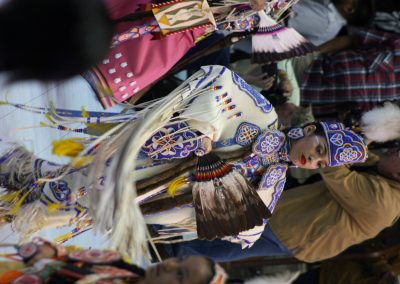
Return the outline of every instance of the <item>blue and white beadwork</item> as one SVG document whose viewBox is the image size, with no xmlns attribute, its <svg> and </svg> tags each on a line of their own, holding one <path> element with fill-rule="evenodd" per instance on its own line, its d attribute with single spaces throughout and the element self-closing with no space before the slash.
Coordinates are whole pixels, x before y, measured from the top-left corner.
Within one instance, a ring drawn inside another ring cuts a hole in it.
<svg viewBox="0 0 400 284">
<path fill-rule="evenodd" d="M 337 134 L 332 135 L 329 140 L 331 143 L 339 147 L 343 145 L 343 135 L 339 133 L 335 133 Z"/>
<path fill-rule="evenodd" d="M 280 158 L 278 157 L 280 156 L 279 153 L 273 153 L 273 154 L 266 156 L 261 156 L 260 158 L 261 164 L 265 167 L 267 167 L 272 164 L 279 162 Z"/>
<path fill-rule="evenodd" d="M 262 133 L 262 134 L 258 136 L 252 148 L 253 152 L 254 153 L 260 156 L 268 156 L 275 152 L 277 152 L 281 147 L 285 141 L 285 136 L 282 132 L 275 130 L 267 130 Z"/>
<path fill-rule="evenodd" d="M 286 179 L 286 172 L 289 167 L 285 164 L 276 164 L 268 167 L 267 171 L 264 173 L 262 178 L 259 184 L 258 190 L 273 190 L 271 202 L 267 206 L 271 213 L 274 209 L 280 197 L 285 185 Z"/>
<path fill-rule="evenodd" d="M 273 110 L 273 106 L 272 105 L 268 100 L 255 90 L 249 85 L 240 77 L 235 73 L 231 72 L 232 74 L 233 82 L 243 91 L 251 97 L 257 107 L 258 107 L 265 113 L 269 113 Z"/>
<path fill-rule="evenodd" d="M 246 146 L 252 144 L 253 142 L 261 132 L 261 128 L 256 125 L 248 122 L 244 122 L 239 125 L 235 134 L 235 142 L 240 145 L 242 146 Z"/>
<path fill-rule="evenodd" d="M 259 170 L 262 165 L 261 165 L 259 157 L 255 155 L 251 155 L 238 162 L 233 164 L 234 169 L 238 171 L 245 177 L 251 180 L 256 176 L 258 170 Z"/>
<path fill-rule="evenodd" d="M 337 166 L 352 163 L 365 161 L 367 158 L 367 147 L 365 143 L 361 137 L 351 131 L 344 129 L 343 125 L 339 123 L 325 122 L 320 122 L 324 130 L 328 146 L 328 150 L 329 166 Z"/>
<path fill-rule="evenodd" d="M 231 138 L 229 138 L 219 141 L 214 142 L 213 144 L 213 148 L 220 148 L 227 147 L 238 144 L 235 137 Z M 274 120 L 273 122 L 266 126 L 266 129 L 273 130 L 275 130 L 278 126 L 278 120 Z"/>
<path fill-rule="evenodd" d="M 286 177 L 278 181 L 275 186 L 274 192 L 272 196 L 272 200 L 270 204 L 269 203 L 268 208 L 272 214 L 276 205 L 280 197 L 285 185 L 286 181 Z"/>
<path fill-rule="evenodd" d="M 285 178 L 287 169 L 288 168 L 286 164 L 277 164 L 273 165 L 270 165 L 266 171 L 263 175 L 262 179 L 260 182 L 259 189 L 267 189 L 275 185 L 280 179 Z"/>
<path fill-rule="evenodd" d="M 295 128 L 290 129 L 287 134 L 287 137 L 293 140 L 298 140 L 304 137 L 304 133 L 303 128 L 299 127 L 295 127 Z"/>
<path fill-rule="evenodd" d="M 200 142 L 198 141 L 198 137 L 195 132 L 189 129 L 187 124 L 183 122 L 168 125 L 162 128 L 149 139 L 146 142 L 142 149 L 147 155 L 153 159 L 169 159 L 184 158 L 188 157 L 190 153 L 194 151 L 200 146 Z M 183 131 L 182 129 L 187 129 Z"/>
<path fill-rule="evenodd" d="M 287 139 L 283 144 L 281 148 L 280 147 L 279 156 L 279 160 L 281 160 L 289 163 L 291 162 L 290 155 L 290 149 L 291 151 L 290 143 Z"/>
</svg>

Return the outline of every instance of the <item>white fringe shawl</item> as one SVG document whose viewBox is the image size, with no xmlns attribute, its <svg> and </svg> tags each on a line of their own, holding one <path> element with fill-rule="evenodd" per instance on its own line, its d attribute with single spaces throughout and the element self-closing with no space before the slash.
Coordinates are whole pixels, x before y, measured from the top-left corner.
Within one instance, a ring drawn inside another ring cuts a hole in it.
<svg viewBox="0 0 400 284">
<path fill-rule="evenodd" d="M 141 257 L 148 254 L 147 242 L 150 238 L 139 206 L 135 199 L 137 195 L 135 184 L 135 169 L 137 165 L 137 156 L 141 148 L 149 137 L 168 123 L 186 121 L 178 117 L 172 118 L 174 113 L 183 111 L 191 100 L 205 91 L 191 92 L 188 83 L 204 75 L 204 69 L 195 74 L 169 95 L 155 102 L 133 115 L 130 121 L 123 123 L 112 129 L 94 142 L 94 144 L 102 143 L 98 150 L 90 167 L 88 178 L 90 205 L 90 210 L 97 229 L 103 232 L 108 232 L 111 243 L 111 248 L 130 255 L 135 258 Z M 100 176 L 107 176 L 103 191 L 96 188 Z M 106 167 L 104 162 L 112 156 L 111 166 Z M 85 156 L 85 152 L 80 155 Z"/>
<path fill-rule="evenodd" d="M 135 201 L 137 197 L 135 171 L 138 153 L 147 140 L 162 127 L 169 123 L 176 122 L 184 122 L 188 120 L 181 117 L 173 117 L 174 113 L 184 111 L 191 100 L 208 91 L 200 88 L 195 91 L 191 91 L 191 82 L 204 76 L 206 72 L 202 68 L 166 97 L 143 105 L 143 109 L 137 112 L 109 118 L 108 122 L 121 122 L 114 127 L 96 139 L 91 138 L 84 142 L 86 148 L 75 158 L 77 159 L 87 156 L 92 156 L 94 161 L 84 170 L 87 172 L 86 179 L 81 181 L 88 190 L 90 215 L 93 219 L 96 230 L 106 234 L 110 240 L 110 248 L 129 255 L 135 260 L 143 260 L 143 256 L 149 258 L 148 241 L 153 245 L 138 203 Z M 51 112 L 51 117 L 59 123 L 69 124 L 82 122 L 82 117 L 77 120 L 58 116 Z M 70 164 L 61 174 L 53 178 L 43 178 L 39 180 L 45 182 L 60 180 L 74 167 Z M 199 114 L 207 113 L 204 107 L 196 105 L 199 110 Z M 101 177 L 107 177 L 103 186 L 98 185 Z M 106 167 L 105 162 L 112 157 L 110 166 Z M 204 136 L 211 135 L 209 132 L 194 139 L 199 140 Z M 178 130 L 183 133 L 188 128 Z M 163 235 L 163 239 L 168 237 Z"/>
</svg>

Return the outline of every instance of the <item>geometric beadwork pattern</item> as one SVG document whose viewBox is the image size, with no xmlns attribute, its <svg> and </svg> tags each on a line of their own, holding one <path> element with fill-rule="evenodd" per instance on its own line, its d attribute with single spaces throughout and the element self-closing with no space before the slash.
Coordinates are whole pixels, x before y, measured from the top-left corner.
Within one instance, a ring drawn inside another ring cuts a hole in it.
<svg viewBox="0 0 400 284">
<path fill-rule="evenodd" d="M 147 155 L 153 159 L 157 160 L 162 159 L 169 159 L 185 158 L 189 156 L 189 154 L 196 150 L 200 145 L 199 139 L 197 134 L 193 131 L 188 128 L 188 124 L 183 122 L 173 123 L 165 126 L 161 128 L 149 139 L 146 142 L 142 149 Z"/>
<path fill-rule="evenodd" d="M 288 137 L 293 140 L 298 140 L 304 137 L 304 133 L 303 128 L 299 127 L 294 127 L 296 128 L 291 128 L 287 134 L 287 138 Z"/>
<path fill-rule="evenodd" d="M 325 122 L 320 122 L 324 130 L 327 142 L 328 150 L 329 166 L 338 166 L 358 162 L 364 162 L 367 158 L 367 147 L 365 143 L 361 137 L 351 131 L 344 129 L 343 125 L 339 123 Z"/>
<path fill-rule="evenodd" d="M 281 148 L 285 141 L 285 134 L 277 130 L 267 130 L 262 133 L 262 134 L 258 136 L 252 148 L 253 153 L 257 154 L 257 155 L 262 157 L 265 156 L 269 156 L 274 153 L 279 152 L 277 151 Z"/>
<path fill-rule="evenodd" d="M 273 190 L 272 198 L 269 204 L 267 204 L 268 209 L 272 212 L 278 201 L 280 197 L 284 187 L 286 179 L 286 172 L 289 167 L 285 164 L 275 164 L 269 166 L 266 171 L 263 175 L 261 180 L 259 184 L 258 190 Z"/>
<path fill-rule="evenodd" d="M 261 132 L 261 130 L 258 126 L 251 123 L 245 122 L 244 122 L 239 125 L 235 134 L 235 141 L 238 145 L 245 146 L 252 144 L 253 142 Z"/>
</svg>

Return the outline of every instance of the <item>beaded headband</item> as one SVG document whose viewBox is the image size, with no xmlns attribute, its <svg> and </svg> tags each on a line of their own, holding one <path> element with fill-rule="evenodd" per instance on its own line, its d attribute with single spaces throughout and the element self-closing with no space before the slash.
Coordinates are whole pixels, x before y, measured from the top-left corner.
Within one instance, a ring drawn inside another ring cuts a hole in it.
<svg viewBox="0 0 400 284">
<path fill-rule="evenodd" d="M 329 167 L 338 166 L 346 164 L 350 164 L 354 163 L 363 162 L 367 159 L 367 147 L 364 141 L 360 136 L 349 130 L 344 129 L 344 125 L 340 123 L 328 122 L 320 122 L 324 130 L 327 141 L 328 149 Z"/>
</svg>

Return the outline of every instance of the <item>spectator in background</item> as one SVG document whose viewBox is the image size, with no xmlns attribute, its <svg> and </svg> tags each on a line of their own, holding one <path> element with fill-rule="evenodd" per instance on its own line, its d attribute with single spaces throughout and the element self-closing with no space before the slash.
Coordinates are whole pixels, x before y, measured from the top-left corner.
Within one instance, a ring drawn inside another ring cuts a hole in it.
<svg viewBox="0 0 400 284">
<path fill-rule="evenodd" d="M 318 266 L 313 268 L 302 274 L 292 283 L 295 284 L 345 284 L 349 283 L 370 284 L 396 284 L 400 275 L 400 247 L 397 242 L 397 238 L 394 238 L 395 244 L 388 244 L 384 237 L 385 233 L 381 234 L 383 235 L 367 241 L 359 245 L 350 252 L 336 258 L 324 261 Z M 399 234 L 397 230 L 395 234 Z"/>
<path fill-rule="evenodd" d="M 400 259 L 399 252 L 395 251 L 376 259 L 358 260 L 339 260 L 323 262 L 319 268 L 312 269 L 306 273 L 299 276 L 292 284 L 346 284 L 351 283 L 374 284 L 395 284 L 399 283 L 397 278 L 400 274 Z"/>
<path fill-rule="evenodd" d="M 14 260 L 14 269 L 10 263 L 5 263 L 7 269 L 3 270 L 5 264 L 0 262 L 0 283 L 4 284 L 15 283 L 121 283 L 150 284 L 161 283 L 175 284 L 179 283 L 218 284 L 224 284 L 227 280 L 227 275 L 221 266 L 204 257 L 188 257 L 177 259 L 169 259 L 150 267 L 145 270 L 131 263 L 128 257 L 122 255 L 115 251 L 107 250 L 79 249 L 75 247 L 68 247 L 52 244 L 40 238 L 36 238 L 31 242 L 17 247 L 18 255 L 24 265 Z"/>
<path fill-rule="evenodd" d="M 318 46 L 334 38 L 347 24 L 357 26 L 362 26 L 368 24 L 373 14 L 373 8 L 370 0 L 367 1 L 363 0 L 300 0 L 293 8 L 291 16 L 288 21 L 288 26 L 294 28 L 301 34 L 315 45 Z"/>
<path fill-rule="evenodd" d="M 312 104 L 315 116 L 337 113 L 339 110 L 343 110 L 343 106 L 352 102 L 358 104 L 362 110 L 368 110 L 375 104 L 380 102 L 397 100 L 400 89 L 400 85 L 396 82 L 400 81 L 400 35 L 371 30 L 357 31 L 352 35 L 338 37 L 319 47 L 320 53 L 307 69 L 306 73 L 302 81 L 301 94 L 301 104 Z"/>
</svg>

